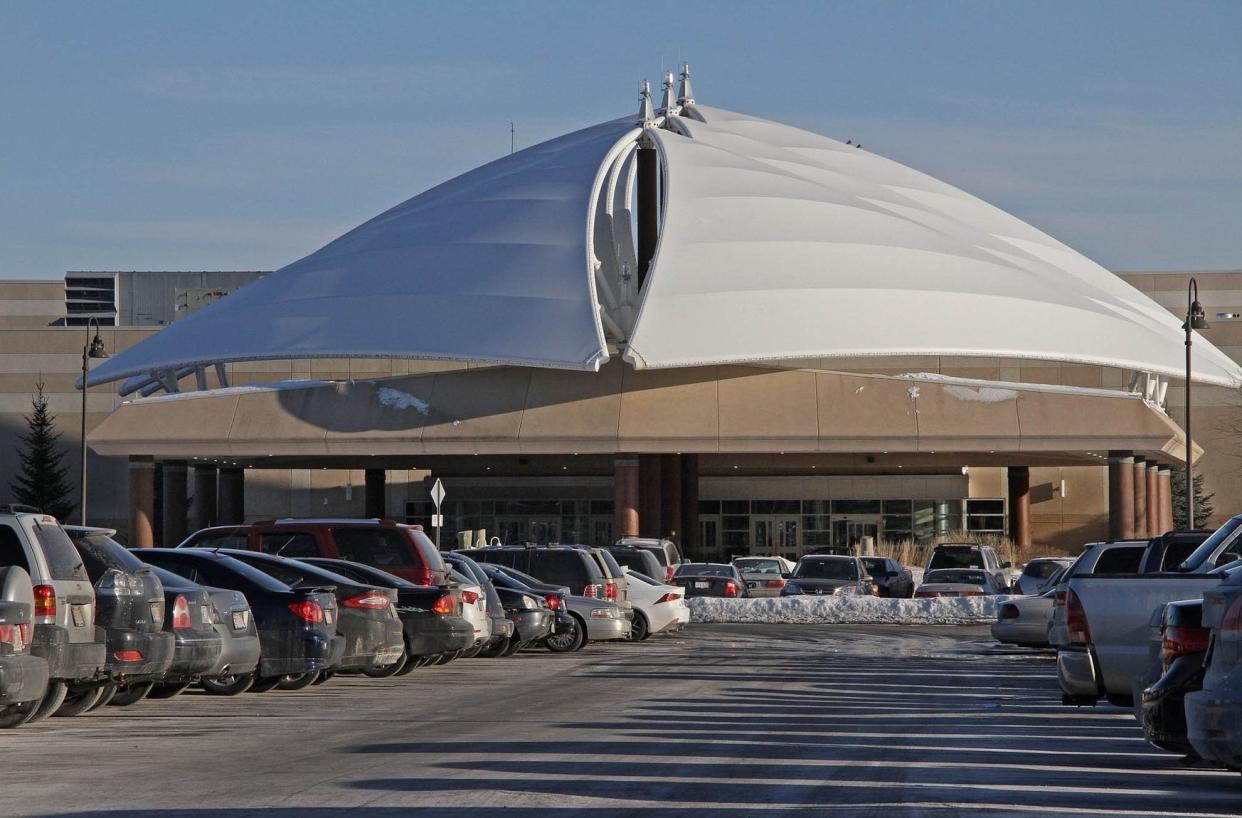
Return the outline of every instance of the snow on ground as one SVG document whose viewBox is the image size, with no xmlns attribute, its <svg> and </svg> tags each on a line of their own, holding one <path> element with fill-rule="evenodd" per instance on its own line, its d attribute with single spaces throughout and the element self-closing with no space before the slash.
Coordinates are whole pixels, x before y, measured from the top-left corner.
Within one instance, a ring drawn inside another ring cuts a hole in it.
<svg viewBox="0 0 1242 818">
<path fill-rule="evenodd" d="M 863 624 L 987 624 L 995 621 L 998 605 L 1010 596 L 950 597 L 915 599 L 893 599 L 865 596 L 827 596 L 803 596 L 743 599 L 696 597 L 687 599 L 693 621 L 711 623 Z"/>
</svg>

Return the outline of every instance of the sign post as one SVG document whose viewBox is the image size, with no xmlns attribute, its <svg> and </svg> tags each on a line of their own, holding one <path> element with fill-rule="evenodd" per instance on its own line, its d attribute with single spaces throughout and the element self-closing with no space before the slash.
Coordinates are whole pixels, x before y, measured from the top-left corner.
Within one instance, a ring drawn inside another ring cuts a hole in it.
<svg viewBox="0 0 1242 818">
<path fill-rule="evenodd" d="M 440 533 L 443 521 L 441 510 L 441 505 L 445 495 L 445 490 L 440 479 L 437 478 L 430 492 L 430 496 L 433 502 L 435 509 L 435 513 L 432 517 L 432 524 L 435 529 L 435 543 L 438 550 L 440 547 Z"/>
</svg>

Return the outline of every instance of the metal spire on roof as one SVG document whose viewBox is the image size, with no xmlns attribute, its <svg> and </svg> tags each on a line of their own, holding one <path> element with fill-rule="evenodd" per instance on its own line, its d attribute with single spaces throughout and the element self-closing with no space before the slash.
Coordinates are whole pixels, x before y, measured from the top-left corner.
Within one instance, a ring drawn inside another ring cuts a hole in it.
<svg viewBox="0 0 1242 818">
<path fill-rule="evenodd" d="M 670 115 L 674 113 L 674 76 L 671 71 L 665 73 L 663 88 L 663 97 L 661 109 L 661 114 Z"/>
<path fill-rule="evenodd" d="M 682 63 L 681 76 L 681 84 L 680 93 L 676 103 L 679 105 L 695 104 L 691 84 L 690 67 L 688 63 Z"/>
<path fill-rule="evenodd" d="M 643 80 L 640 87 L 640 124 L 652 121 L 655 117 L 652 107 L 650 85 L 647 80 Z"/>
</svg>

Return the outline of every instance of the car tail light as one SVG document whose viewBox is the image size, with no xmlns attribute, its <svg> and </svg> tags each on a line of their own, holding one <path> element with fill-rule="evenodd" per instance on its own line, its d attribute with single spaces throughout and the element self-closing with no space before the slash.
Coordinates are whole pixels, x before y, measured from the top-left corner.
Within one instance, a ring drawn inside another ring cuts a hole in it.
<svg viewBox="0 0 1242 818">
<path fill-rule="evenodd" d="M 366 592 L 346 599 L 342 602 L 346 607 L 369 610 L 383 610 L 387 608 L 391 605 L 391 601 L 389 597 L 381 593 L 375 592 Z"/>
<path fill-rule="evenodd" d="M 184 629 L 192 627 L 192 623 L 188 603 L 184 595 L 178 595 L 174 601 L 172 621 L 172 625 L 173 629 Z"/>
<path fill-rule="evenodd" d="M 438 615 L 445 616 L 452 615 L 457 612 L 457 607 L 454 599 L 451 594 L 444 594 L 436 600 L 432 607 L 432 611 Z"/>
<path fill-rule="evenodd" d="M 429 586 L 435 584 L 433 573 L 430 567 L 422 567 L 417 573 L 415 583 L 416 584 Z"/>
<path fill-rule="evenodd" d="M 675 574 L 675 568 L 671 565 L 666 566 L 666 581 L 671 581 Z"/>
<path fill-rule="evenodd" d="M 1019 610 L 1016 605 L 1006 603 L 1001 606 L 998 613 L 998 619 L 1015 619 L 1019 618 Z"/>
<path fill-rule="evenodd" d="M 473 604 L 477 602 L 479 598 L 479 593 L 471 590 L 463 590 L 462 593 L 463 601 L 467 604 Z"/>
<path fill-rule="evenodd" d="M 0 624 L 0 644 L 8 644 L 14 652 L 19 652 L 23 650 L 25 643 L 24 625 Z"/>
<path fill-rule="evenodd" d="M 585 586 L 583 596 L 590 598 L 597 598 L 597 586 L 592 584 Z"/>
<path fill-rule="evenodd" d="M 1075 644 L 1090 644 L 1092 640 L 1090 631 L 1084 609 L 1078 596 L 1073 590 L 1069 589 L 1066 596 L 1065 613 L 1065 620 L 1070 643 Z"/>
<path fill-rule="evenodd" d="M 564 604 L 562 599 L 559 594 L 550 593 L 545 595 L 545 600 L 549 609 L 556 611 L 560 611 L 564 609 Z"/>
<path fill-rule="evenodd" d="M 143 660 L 143 655 L 140 651 L 134 650 L 122 650 L 114 652 L 114 658 L 119 661 L 126 662 L 134 662 Z"/>
<path fill-rule="evenodd" d="M 612 582 L 607 582 L 604 587 L 604 597 L 609 600 L 615 600 L 618 595 L 618 587 L 616 583 Z"/>
<path fill-rule="evenodd" d="M 982 596 L 986 595 L 981 591 L 962 591 L 955 594 L 955 595 L 965 597 L 969 597 Z"/>
<path fill-rule="evenodd" d="M 1235 600 L 1226 613 L 1220 629 L 1222 633 L 1228 632 L 1232 635 L 1236 635 L 1242 631 L 1242 598 Z"/>
<path fill-rule="evenodd" d="M 766 581 L 766 587 L 771 588 L 783 588 L 786 583 L 783 579 L 774 579 Z"/>
<path fill-rule="evenodd" d="M 674 602 L 682 598 L 680 594 L 670 592 L 657 599 L 655 604 L 670 602 Z"/>
<path fill-rule="evenodd" d="M 1064 606 L 1066 602 L 1067 591 L 1063 590 L 1058 590 L 1055 595 L 1054 600 L 1054 606 Z"/>
<path fill-rule="evenodd" d="M 57 601 L 54 587 L 50 585 L 37 585 L 33 587 L 34 603 L 34 616 L 55 618 L 57 612 Z"/>
<path fill-rule="evenodd" d="M 876 583 L 871 583 L 871 595 L 879 596 L 881 592 L 881 586 Z"/>
<path fill-rule="evenodd" d="M 1161 655 L 1163 660 L 1167 662 L 1182 656 L 1207 651 L 1210 631 L 1206 628 L 1196 627 L 1170 626 L 1165 629 L 1161 642 Z"/>
<path fill-rule="evenodd" d="M 727 580 L 724 587 L 723 595 L 726 597 L 734 597 L 738 595 L 739 591 L 738 585 L 732 580 Z"/>
<path fill-rule="evenodd" d="M 914 594 L 915 598 L 938 598 L 940 595 L 940 593 L 935 591 L 929 591 L 919 590 Z"/>
<path fill-rule="evenodd" d="M 304 600 L 297 602 L 291 603 L 288 608 L 300 618 L 309 623 L 320 623 L 324 621 L 324 613 L 322 607 L 316 602 L 309 600 Z"/>
</svg>

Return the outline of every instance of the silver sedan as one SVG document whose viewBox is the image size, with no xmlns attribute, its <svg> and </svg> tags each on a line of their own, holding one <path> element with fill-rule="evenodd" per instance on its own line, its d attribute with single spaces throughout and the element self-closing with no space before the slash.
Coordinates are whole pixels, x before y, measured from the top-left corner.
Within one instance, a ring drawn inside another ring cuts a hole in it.
<svg viewBox="0 0 1242 818">
<path fill-rule="evenodd" d="M 1055 597 L 1055 588 L 1037 596 L 1017 597 L 1002 603 L 998 609 L 997 621 L 991 627 L 992 636 L 1001 642 L 1031 647 L 1049 647 L 1048 630 L 1051 622 Z"/>
</svg>

